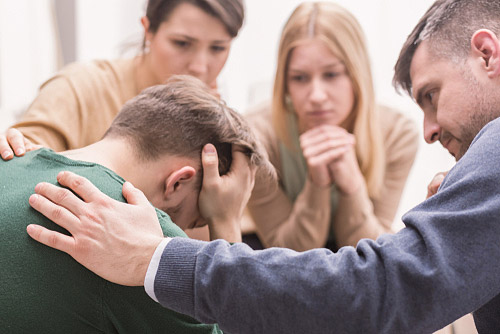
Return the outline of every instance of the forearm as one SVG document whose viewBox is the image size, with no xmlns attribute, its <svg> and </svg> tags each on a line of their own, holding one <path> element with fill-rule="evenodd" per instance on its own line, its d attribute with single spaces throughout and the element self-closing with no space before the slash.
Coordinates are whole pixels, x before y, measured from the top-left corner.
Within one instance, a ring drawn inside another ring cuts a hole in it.
<svg viewBox="0 0 500 334">
<path fill-rule="evenodd" d="M 82 101 L 79 101 L 78 96 L 68 79 L 64 77 L 57 76 L 50 79 L 41 86 L 39 93 L 25 113 L 23 114 L 18 123 L 13 126 L 23 133 L 23 135 L 34 143 L 50 148 L 56 151 L 61 151 L 76 147 L 81 147 L 79 140 L 82 128 L 89 132 L 93 129 L 82 127 L 81 122 L 87 119 L 88 115 L 82 115 L 80 108 Z"/>
<path fill-rule="evenodd" d="M 157 296 L 163 305 L 188 314 L 203 322 L 218 322 L 223 330 L 241 333 L 267 332 L 271 333 L 314 332 L 422 333 L 435 331 L 464 315 L 477 309 L 500 293 L 500 267 L 496 264 L 500 254 L 498 239 L 500 232 L 500 198 L 498 194 L 500 178 L 497 166 L 499 158 L 491 153 L 498 136 L 483 140 L 478 149 L 472 145 L 468 152 L 448 175 L 438 193 L 405 215 L 403 219 L 407 227 L 397 234 L 380 236 L 376 241 L 366 239 L 359 242 L 357 248 L 345 247 L 335 254 L 323 249 L 319 249 L 301 253 L 276 248 L 255 252 L 245 245 L 237 244 L 232 246 L 220 241 L 207 244 L 189 240 L 174 239 L 165 249 L 156 283 Z"/>
<path fill-rule="evenodd" d="M 239 219 L 234 219 L 233 221 L 226 223 L 222 224 L 218 224 L 218 222 L 209 223 L 209 232 L 210 240 L 222 239 L 232 243 L 238 242 L 242 242 L 241 224 Z"/>
<path fill-rule="evenodd" d="M 67 143 L 67 139 L 65 135 L 53 127 L 49 124 L 44 124 L 40 122 L 36 121 L 22 121 L 12 126 L 19 130 L 23 135 L 25 137 L 33 143 L 45 147 L 50 148 L 57 152 L 66 150 L 68 148 Z"/>
<path fill-rule="evenodd" d="M 314 250 L 302 253 L 275 248 L 253 253 L 246 245 L 239 244 L 231 246 L 221 241 L 204 244 L 195 241 L 174 239 L 164 252 L 161 273 L 157 278 L 155 291 L 163 306 L 191 316 L 204 323 L 217 322 L 224 331 L 242 333 L 297 333 L 334 331 L 339 332 L 397 332 L 414 333 L 433 332 L 479 306 L 482 296 L 474 273 L 462 276 L 468 290 L 450 284 L 450 280 L 464 270 L 466 265 L 459 265 L 456 270 L 447 265 L 439 253 L 438 247 L 427 251 L 417 232 L 408 230 L 394 240 L 362 241 L 356 250 L 350 247 L 344 248 L 336 255 L 326 250 Z M 169 279 L 162 282 L 160 276 Z"/>
</svg>

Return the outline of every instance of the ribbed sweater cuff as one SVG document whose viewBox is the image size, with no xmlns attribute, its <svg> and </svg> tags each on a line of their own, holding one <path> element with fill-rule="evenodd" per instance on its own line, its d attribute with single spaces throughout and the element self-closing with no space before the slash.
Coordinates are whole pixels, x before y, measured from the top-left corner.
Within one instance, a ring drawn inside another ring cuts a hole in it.
<svg viewBox="0 0 500 334">
<path fill-rule="evenodd" d="M 194 317 L 194 287 L 196 256 L 205 243 L 200 241 L 184 238 L 174 238 L 169 243 L 163 252 L 162 256 L 155 279 L 154 290 L 159 302 L 163 306 L 178 312 Z"/>
</svg>

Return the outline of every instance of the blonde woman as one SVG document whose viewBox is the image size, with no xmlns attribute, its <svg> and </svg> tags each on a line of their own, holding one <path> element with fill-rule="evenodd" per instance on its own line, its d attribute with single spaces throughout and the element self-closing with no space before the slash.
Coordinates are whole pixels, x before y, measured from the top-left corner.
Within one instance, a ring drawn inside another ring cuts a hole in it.
<svg viewBox="0 0 500 334">
<path fill-rule="evenodd" d="M 417 152 L 417 131 L 413 123 L 398 112 L 376 104 L 368 55 L 361 27 L 351 13 L 336 4 L 328 2 L 308 2 L 298 6 L 284 27 L 280 43 L 272 104 L 248 114 L 248 118 L 263 142 L 280 178 L 278 187 L 258 177 L 248 208 L 258 236 L 264 247 L 278 246 L 291 248 L 299 251 L 326 246 L 333 249 L 346 245 L 355 245 L 362 238 L 375 238 L 386 232 L 391 232 L 391 227 L 407 177 Z"/>
</svg>

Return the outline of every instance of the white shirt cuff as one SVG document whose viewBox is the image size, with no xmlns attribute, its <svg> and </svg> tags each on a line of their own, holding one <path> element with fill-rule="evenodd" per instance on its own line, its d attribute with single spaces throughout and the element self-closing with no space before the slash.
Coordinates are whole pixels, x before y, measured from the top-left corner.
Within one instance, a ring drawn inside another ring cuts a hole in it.
<svg viewBox="0 0 500 334">
<path fill-rule="evenodd" d="M 144 285 L 145 290 L 150 297 L 157 302 L 158 301 L 154 292 L 154 283 L 156 275 L 163 252 L 168 243 L 173 239 L 169 237 L 165 237 L 157 247 L 153 255 L 149 265 L 147 271 L 145 278 Z"/>
</svg>

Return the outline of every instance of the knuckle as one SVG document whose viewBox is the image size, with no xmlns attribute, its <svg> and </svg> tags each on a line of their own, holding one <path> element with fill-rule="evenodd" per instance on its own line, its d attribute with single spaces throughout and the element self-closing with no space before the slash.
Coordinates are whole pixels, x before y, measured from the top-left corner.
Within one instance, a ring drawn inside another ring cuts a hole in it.
<svg viewBox="0 0 500 334">
<path fill-rule="evenodd" d="M 96 198 L 95 202 L 98 207 L 101 207 L 105 209 L 114 209 L 114 203 L 113 201 L 109 199 L 104 197 L 103 199 L 102 197 L 97 199 Z"/>
<path fill-rule="evenodd" d="M 14 128 L 9 128 L 6 132 L 7 137 L 17 134 L 17 130 Z"/>
<path fill-rule="evenodd" d="M 55 248 L 57 248 L 58 243 L 58 239 L 56 234 L 50 234 L 47 239 L 47 244 L 52 247 Z"/>
<path fill-rule="evenodd" d="M 73 189 L 77 189 L 83 186 L 84 184 L 84 180 L 82 177 L 75 175 L 76 176 L 72 177 L 69 183 L 69 186 Z"/>
<path fill-rule="evenodd" d="M 55 196 L 55 201 L 58 203 L 64 202 L 70 195 L 70 191 L 66 189 L 58 189 Z"/>
<path fill-rule="evenodd" d="M 56 221 L 62 218 L 63 214 L 63 212 L 61 208 L 58 207 L 53 209 L 51 217 L 52 217 L 52 219 Z"/>
</svg>

